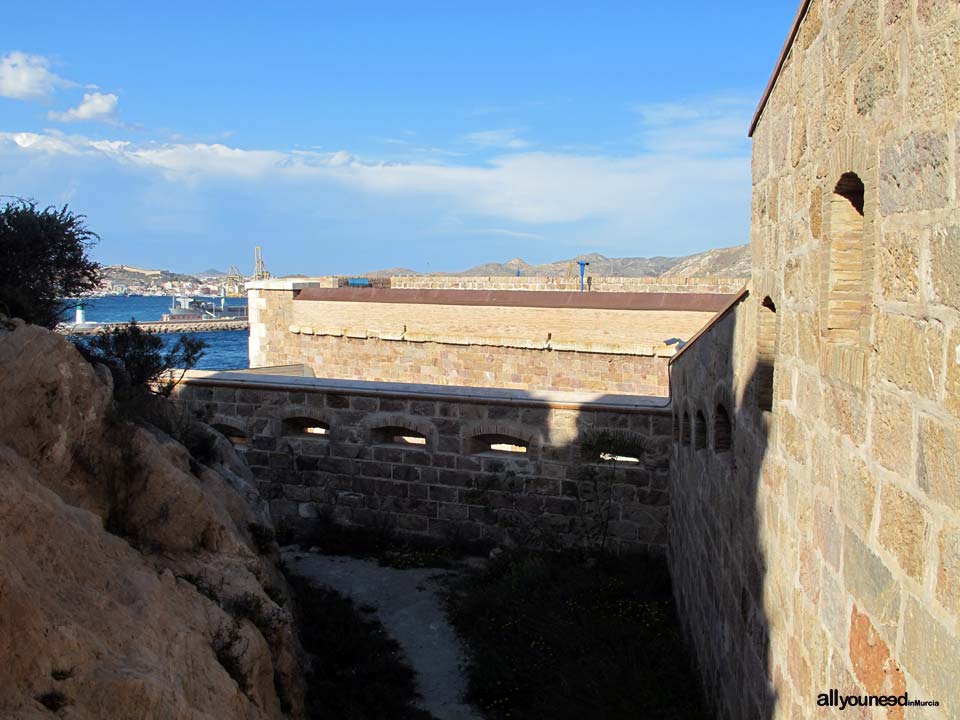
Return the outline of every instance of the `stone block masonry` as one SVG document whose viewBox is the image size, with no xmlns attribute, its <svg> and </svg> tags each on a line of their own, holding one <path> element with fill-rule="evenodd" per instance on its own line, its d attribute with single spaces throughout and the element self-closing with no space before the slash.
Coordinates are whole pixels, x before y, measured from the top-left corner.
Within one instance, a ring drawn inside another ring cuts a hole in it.
<svg viewBox="0 0 960 720">
<path fill-rule="evenodd" d="M 960 305 L 960 123 L 960 3 L 935 0 L 841 1 L 805 1 L 753 130 L 752 276 L 748 295 L 671 360 L 674 417 L 679 440 L 671 456 L 670 562 L 680 614 L 718 717 L 766 720 L 863 717 L 960 719 Z M 909 693 L 910 699 L 939 701 L 938 707 L 820 709 L 816 696 L 831 688 L 853 695 Z"/>
<path fill-rule="evenodd" d="M 664 396 L 668 393 L 666 363 L 676 346 L 664 344 L 670 338 L 687 339 L 700 329 L 729 296 L 710 285 L 691 284 L 685 293 L 664 292 L 652 283 L 643 284 L 645 292 L 600 292 L 584 293 L 533 291 L 422 289 L 378 289 L 332 288 L 330 283 L 270 281 L 249 285 L 251 321 L 250 357 L 253 368 L 305 362 L 319 376 L 347 379 L 565 391 L 589 391 Z"/>
<path fill-rule="evenodd" d="M 515 542 L 570 545 L 590 543 L 597 512 L 586 500 L 578 501 L 578 480 L 584 467 L 596 468 L 604 482 L 610 481 L 609 546 L 617 552 L 664 546 L 667 537 L 670 416 L 657 399 L 595 394 L 544 393 L 258 375 L 251 373 L 194 371 L 180 385 L 178 398 L 232 438 L 252 469 L 264 497 L 269 498 L 275 522 L 297 533 L 326 516 L 339 524 L 390 529 L 402 535 L 491 544 Z M 628 435 L 644 449 L 633 461 L 620 461 L 615 468 L 581 455 L 580 443 L 587 435 L 604 429 Z"/>
</svg>

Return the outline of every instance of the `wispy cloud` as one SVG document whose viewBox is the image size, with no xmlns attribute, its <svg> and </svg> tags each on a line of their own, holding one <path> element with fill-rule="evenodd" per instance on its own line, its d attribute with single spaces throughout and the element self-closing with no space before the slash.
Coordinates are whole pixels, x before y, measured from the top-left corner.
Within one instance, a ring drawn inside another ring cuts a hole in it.
<svg viewBox="0 0 960 720">
<path fill-rule="evenodd" d="M 62 78 L 50 70 L 50 62 L 47 58 L 18 51 L 12 51 L 0 57 L 0 96 L 20 100 L 36 100 L 50 97 L 58 88 L 74 86 L 76 84 Z"/>
<path fill-rule="evenodd" d="M 62 112 L 54 111 L 48 112 L 48 118 L 60 122 L 67 122 L 97 120 L 109 120 L 114 118 L 119 100 L 117 94 L 109 93 L 92 92 L 83 94 L 83 98 L 79 105 Z"/>
<path fill-rule="evenodd" d="M 746 134 L 747 125 L 753 106 L 753 101 L 749 98 L 733 94 L 724 94 L 679 101 L 637 105 L 632 108 L 640 118 L 640 142 L 647 151 L 662 154 L 697 155 L 749 155 L 750 147 Z"/>
<path fill-rule="evenodd" d="M 475 234 L 482 235 L 498 235 L 517 239 L 540 240 L 544 239 L 544 235 L 537 233 L 518 231 L 500 228 L 484 228 L 477 231 Z"/>
<path fill-rule="evenodd" d="M 499 149 L 516 150 L 526 148 L 530 145 L 528 141 L 520 137 L 518 129 L 494 129 L 469 133 L 463 136 L 463 140 L 468 144 L 481 149 Z"/>
</svg>

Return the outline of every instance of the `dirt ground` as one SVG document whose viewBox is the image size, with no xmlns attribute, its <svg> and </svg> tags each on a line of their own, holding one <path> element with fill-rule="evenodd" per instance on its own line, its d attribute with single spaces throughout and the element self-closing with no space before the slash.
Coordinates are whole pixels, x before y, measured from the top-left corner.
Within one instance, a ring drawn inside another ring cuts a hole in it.
<svg viewBox="0 0 960 720">
<path fill-rule="evenodd" d="M 376 561 L 340 556 L 331 556 L 289 549 L 282 554 L 290 572 L 307 578 L 318 585 L 326 585 L 351 598 L 359 605 L 368 605 L 376 608 L 378 618 L 388 632 L 401 646 L 410 665 L 417 674 L 417 686 L 423 698 L 421 705 L 439 720 L 482 720 L 480 713 L 462 700 L 466 685 L 463 669 L 466 663 L 465 650 L 446 618 L 440 596 L 440 576 L 453 571 L 431 568 L 399 569 L 380 566 Z"/>
</svg>

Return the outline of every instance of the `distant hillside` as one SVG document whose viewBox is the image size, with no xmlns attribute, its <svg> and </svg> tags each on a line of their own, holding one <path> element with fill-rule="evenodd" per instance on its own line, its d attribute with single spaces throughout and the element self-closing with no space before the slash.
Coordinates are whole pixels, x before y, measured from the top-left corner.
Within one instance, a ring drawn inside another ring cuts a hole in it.
<svg viewBox="0 0 960 720">
<path fill-rule="evenodd" d="M 104 279 L 111 284 L 126 285 L 138 285 L 146 283 L 159 284 L 166 282 L 197 281 L 195 277 L 186 274 L 176 273 L 166 270 L 157 270 L 145 269 L 127 265 L 106 266 L 102 270 Z"/>
<path fill-rule="evenodd" d="M 751 270 L 751 258 L 748 244 L 734 247 L 716 249 L 678 259 L 677 263 L 663 274 L 664 276 L 685 277 L 702 277 L 715 276 L 738 277 L 749 277 Z"/>
<path fill-rule="evenodd" d="M 493 277 L 516 276 L 519 269 L 522 276 L 554 276 L 579 275 L 578 260 L 590 262 L 587 273 L 592 276 L 647 277 L 669 276 L 674 277 L 747 277 L 750 273 L 749 245 L 732 247 L 716 249 L 681 257 L 644 257 L 610 258 L 596 253 L 581 255 L 571 259 L 536 265 L 529 264 L 519 257 L 500 263 L 495 262 L 485 263 L 462 271 L 428 273 L 434 275 L 455 276 L 486 276 Z M 392 268 L 365 274 L 370 277 L 397 275 L 422 275 L 427 273 L 420 273 L 404 268 Z"/>
</svg>

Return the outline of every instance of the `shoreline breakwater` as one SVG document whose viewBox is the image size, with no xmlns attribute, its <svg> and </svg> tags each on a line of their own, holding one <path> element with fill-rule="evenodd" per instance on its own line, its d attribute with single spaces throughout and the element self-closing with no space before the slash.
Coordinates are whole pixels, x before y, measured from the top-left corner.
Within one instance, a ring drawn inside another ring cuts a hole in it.
<svg viewBox="0 0 960 720">
<path fill-rule="evenodd" d="M 146 331 L 161 333 L 194 333 L 247 330 L 249 326 L 248 320 L 209 320 L 205 321 L 181 322 L 138 322 L 139 326 Z M 88 335 L 110 330 L 127 324 L 128 323 L 92 323 L 81 325 L 64 323 L 56 329 L 59 333 L 67 335 Z"/>
</svg>

